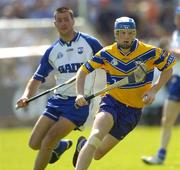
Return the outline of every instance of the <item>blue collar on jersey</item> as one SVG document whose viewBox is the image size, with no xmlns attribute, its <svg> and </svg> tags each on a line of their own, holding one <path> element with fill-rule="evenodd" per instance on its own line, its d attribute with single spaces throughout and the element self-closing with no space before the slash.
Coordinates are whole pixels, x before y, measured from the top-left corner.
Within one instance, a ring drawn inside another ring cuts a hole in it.
<svg viewBox="0 0 180 170">
<path fill-rule="evenodd" d="M 138 40 L 136 38 L 132 43 L 129 53 L 125 55 L 129 55 L 131 53 L 137 48 L 138 44 Z M 124 56 L 124 54 L 121 48 L 118 46 L 119 51 L 120 49 L 121 54 L 123 54 Z"/>
<path fill-rule="evenodd" d="M 132 52 L 136 49 L 138 44 L 138 40 L 136 38 L 132 43 L 132 45 L 130 51 L 131 52 Z"/>
<path fill-rule="evenodd" d="M 70 42 L 67 42 L 60 38 L 59 41 L 59 42 L 62 46 L 66 44 L 68 45 L 66 46 L 71 46 L 71 43 L 77 41 L 79 39 L 80 35 L 80 34 L 81 33 L 77 32 L 74 37 Z"/>
</svg>

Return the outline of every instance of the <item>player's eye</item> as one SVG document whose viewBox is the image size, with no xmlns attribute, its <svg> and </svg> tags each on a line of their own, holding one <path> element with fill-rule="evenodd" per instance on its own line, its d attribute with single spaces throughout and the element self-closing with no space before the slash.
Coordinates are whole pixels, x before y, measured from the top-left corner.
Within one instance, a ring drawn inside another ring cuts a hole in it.
<svg viewBox="0 0 180 170">
<path fill-rule="evenodd" d="M 56 19 L 56 22 L 60 22 L 58 23 L 62 22 L 62 19 Z"/>
</svg>

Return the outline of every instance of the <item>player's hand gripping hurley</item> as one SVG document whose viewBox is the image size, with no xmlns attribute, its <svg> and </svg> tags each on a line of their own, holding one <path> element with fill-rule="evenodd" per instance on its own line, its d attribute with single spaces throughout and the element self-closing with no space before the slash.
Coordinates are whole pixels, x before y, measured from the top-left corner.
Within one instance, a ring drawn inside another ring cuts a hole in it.
<svg viewBox="0 0 180 170">
<path fill-rule="evenodd" d="M 92 99 L 102 94 L 115 88 L 121 87 L 125 85 L 137 83 L 142 82 L 144 81 L 147 73 L 147 71 L 146 67 L 144 63 L 137 63 L 137 68 L 129 75 L 118 81 L 113 84 L 108 86 L 109 87 L 106 87 L 98 92 L 95 93 L 85 97 L 85 100 L 88 102 Z M 77 108 L 79 107 L 76 103 L 75 106 Z"/>
</svg>

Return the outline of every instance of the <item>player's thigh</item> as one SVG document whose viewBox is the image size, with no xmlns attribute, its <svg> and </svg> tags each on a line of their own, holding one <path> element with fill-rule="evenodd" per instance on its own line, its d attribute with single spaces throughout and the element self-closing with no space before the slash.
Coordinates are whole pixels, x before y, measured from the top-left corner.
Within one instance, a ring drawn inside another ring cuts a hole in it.
<svg viewBox="0 0 180 170">
<path fill-rule="evenodd" d="M 113 118 L 111 114 L 106 112 L 101 112 L 97 114 L 94 121 L 91 133 L 91 135 L 95 135 L 94 134 L 96 131 L 96 136 L 101 139 L 103 139 L 105 135 L 107 135 L 112 127 L 113 127 L 114 122 Z"/>
<path fill-rule="evenodd" d="M 96 160 L 100 159 L 113 148 L 119 143 L 119 140 L 112 136 L 113 135 L 107 134 L 104 138 L 101 144 L 97 149 L 94 155 L 94 159 L 96 159 Z"/>
<path fill-rule="evenodd" d="M 76 126 L 73 122 L 68 119 L 64 117 L 60 117 L 60 118 L 49 130 L 44 139 L 44 143 L 49 146 L 55 144 L 61 139 L 68 135 L 70 132 L 76 128 Z"/>
<path fill-rule="evenodd" d="M 172 124 L 175 122 L 177 117 L 180 112 L 180 102 L 178 102 L 171 100 L 167 100 L 164 105 L 163 112 L 163 119 L 162 117 L 163 122 L 167 123 Z"/>
<path fill-rule="evenodd" d="M 55 125 L 55 121 L 43 115 L 41 116 L 40 117 L 36 123 L 32 131 L 32 132 L 29 142 L 30 147 L 34 149 L 39 149 L 40 146 L 43 139 L 47 133 L 49 129 L 53 126 L 54 123 Z"/>
</svg>

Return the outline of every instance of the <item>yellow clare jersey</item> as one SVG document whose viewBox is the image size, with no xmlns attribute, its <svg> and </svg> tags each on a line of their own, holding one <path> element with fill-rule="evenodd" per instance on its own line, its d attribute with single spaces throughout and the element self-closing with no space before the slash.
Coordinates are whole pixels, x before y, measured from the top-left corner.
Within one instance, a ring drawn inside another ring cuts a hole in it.
<svg viewBox="0 0 180 170">
<path fill-rule="evenodd" d="M 146 44 L 136 39 L 132 42 L 132 46 L 129 53 L 125 55 L 122 51 L 118 48 L 117 43 L 115 43 L 109 46 L 105 47 L 101 50 L 90 60 L 83 65 L 82 65 L 80 69 L 87 73 L 91 72 L 97 68 L 103 68 L 106 72 L 107 82 L 107 86 L 112 84 L 120 80 L 131 73 L 132 71 L 136 69 L 136 61 L 145 62 L 147 69 L 147 74 L 144 82 L 130 84 L 120 87 L 113 89 L 105 93 L 110 94 L 110 95 L 117 100 L 129 106 L 137 108 L 142 108 L 144 105 L 142 98 L 143 94 L 149 89 L 151 88 L 152 83 L 154 75 L 155 66 L 158 70 L 162 71 L 166 69 L 170 69 L 175 63 L 175 57 L 168 52 L 164 50 L 151 45 Z"/>
</svg>

